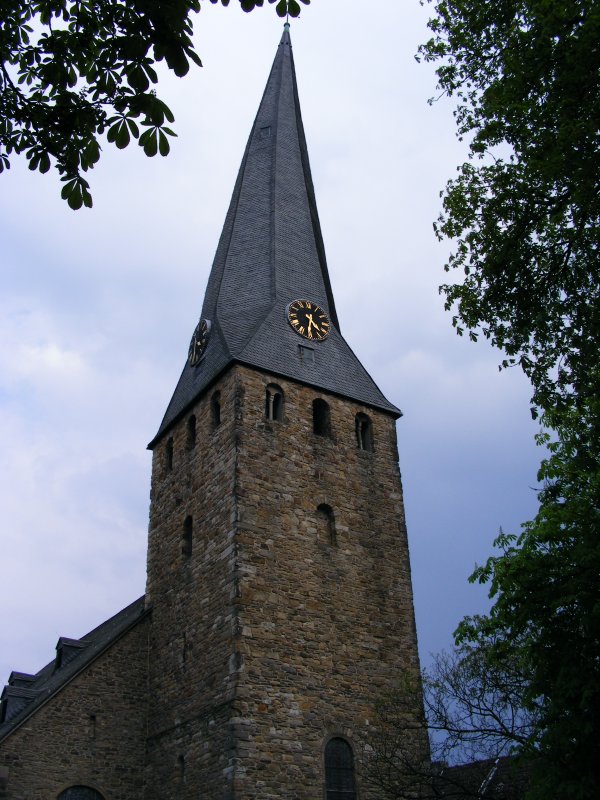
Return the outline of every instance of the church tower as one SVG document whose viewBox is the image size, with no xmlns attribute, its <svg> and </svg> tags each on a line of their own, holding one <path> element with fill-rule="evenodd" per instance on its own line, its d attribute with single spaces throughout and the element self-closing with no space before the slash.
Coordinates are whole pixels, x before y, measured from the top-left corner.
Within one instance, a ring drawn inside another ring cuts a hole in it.
<svg viewBox="0 0 600 800">
<path fill-rule="evenodd" d="M 289 31 L 286 25 L 246 148 L 215 257 L 200 318 L 181 377 L 154 440 L 146 605 L 150 613 L 149 704 L 146 781 L 146 800 L 183 800 L 200 797 L 212 800 L 373 798 L 360 782 L 359 734 L 372 723 L 375 703 L 405 675 L 416 676 L 419 669 L 395 424 L 400 412 L 382 394 L 341 335 L 328 273 L 300 111 Z"/>
</svg>

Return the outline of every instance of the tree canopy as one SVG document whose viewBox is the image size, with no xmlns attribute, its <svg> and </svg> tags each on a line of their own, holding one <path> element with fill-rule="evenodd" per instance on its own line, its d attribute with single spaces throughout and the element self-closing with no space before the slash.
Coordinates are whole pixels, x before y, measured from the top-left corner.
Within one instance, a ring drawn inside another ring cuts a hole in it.
<svg viewBox="0 0 600 800">
<path fill-rule="evenodd" d="M 527 712 L 535 712 L 533 737 L 539 757 L 528 797 L 543 798 L 550 794 L 571 800 L 595 797 L 600 779 L 597 754 L 600 726 L 600 404 L 600 8 L 594 0 L 502 0 L 493 4 L 472 0 L 439 0 L 429 24 L 434 36 L 419 49 L 422 57 L 436 63 L 440 92 L 455 99 L 458 134 L 468 142 L 469 158 L 446 188 L 436 233 L 453 241 L 453 251 L 445 268 L 458 279 L 441 287 L 458 332 L 475 340 L 482 335 L 504 351 L 502 366 L 520 365 L 533 384 L 532 409 L 543 423 L 539 439 L 548 449 L 539 472 L 539 511 L 518 536 L 501 534 L 496 542 L 498 552 L 471 577 L 489 585 L 493 604 L 489 616 L 464 620 L 456 633 L 459 647 L 486 644 L 486 662 L 500 668 L 517 663 L 523 679 L 522 701 Z"/>
<path fill-rule="evenodd" d="M 455 115 L 459 135 L 468 141 L 471 156 L 445 190 L 444 211 L 436 225 L 439 236 L 456 240 L 446 270 L 463 272 L 463 280 L 442 287 L 457 330 L 476 338 L 481 334 L 506 352 L 505 366 L 519 363 L 534 385 L 534 406 L 544 408 L 581 394 L 588 382 L 590 363 L 597 364 L 600 347 L 600 185 L 600 6 L 593 0 L 503 0 L 491 4 L 470 0 L 439 2 L 430 25 L 434 35 L 421 49 L 422 57 L 441 64 L 436 68 L 441 91 L 457 100 Z"/>
<path fill-rule="evenodd" d="M 541 757 L 535 775 L 533 797 L 542 798 L 551 793 L 562 798 L 595 798 L 600 780 L 600 762 L 598 758 L 598 735 L 600 731 L 600 476 L 600 400 L 594 397 L 567 414 L 561 411 L 557 434 L 543 433 L 551 454 L 542 462 L 539 477 L 544 486 L 539 494 L 540 507 L 535 519 L 525 524 L 519 537 L 501 534 L 495 543 L 501 552 L 475 571 L 471 580 L 489 583 L 494 603 L 489 617 L 463 620 L 458 630 L 458 642 L 474 644 L 493 635 L 498 644 L 489 652 L 493 661 L 502 663 L 516 655 L 525 684 L 521 699 L 524 709 L 537 712 L 537 748 Z M 545 419 L 548 425 L 557 425 L 552 419 Z"/>
<path fill-rule="evenodd" d="M 187 75 L 191 63 L 202 66 L 194 45 L 192 15 L 200 11 L 202 0 L 133 0 L 0 0 L 0 172 L 10 167 L 11 156 L 23 153 L 31 169 L 46 173 L 54 165 L 62 178 L 62 196 L 74 210 L 92 204 L 89 182 L 83 176 L 99 161 L 101 136 L 121 150 L 136 140 L 147 156 L 169 154 L 169 137 L 175 136 L 173 114 L 154 89 L 159 80 L 155 67 L 161 61 L 178 76 Z M 299 0 L 271 0 L 279 16 L 299 16 Z M 264 0 L 239 0 L 241 8 L 248 12 L 264 4 Z M 209 0 L 214 4 L 229 5 L 229 0 Z"/>
</svg>

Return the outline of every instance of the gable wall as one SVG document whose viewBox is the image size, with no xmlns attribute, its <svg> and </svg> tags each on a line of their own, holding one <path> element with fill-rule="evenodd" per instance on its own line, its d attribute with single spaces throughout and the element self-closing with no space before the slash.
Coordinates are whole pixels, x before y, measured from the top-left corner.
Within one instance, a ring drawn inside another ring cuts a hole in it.
<svg viewBox="0 0 600 800">
<path fill-rule="evenodd" d="M 146 716 L 148 616 L 142 620 L 34 714 L 0 745 L 0 767 L 8 771 L 6 795 L 7 800 L 54 800 L 62 790 L 71 785 L 82 784 L 96 788 L 108 800 L 140 800 L 143 796 L 143 771 Z"/>
</svg>

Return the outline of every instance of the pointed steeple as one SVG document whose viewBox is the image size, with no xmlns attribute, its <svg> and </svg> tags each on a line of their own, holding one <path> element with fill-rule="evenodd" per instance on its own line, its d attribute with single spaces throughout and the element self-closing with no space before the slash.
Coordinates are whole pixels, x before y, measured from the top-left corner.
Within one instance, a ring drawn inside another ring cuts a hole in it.
<svg viewBox="0 0 600 800">
<path fill-rule="evenodd" d="M 201 316 L 210 322 L 210 337 L 202 360 L 194 367 L 187 362 L 152 445 L 231 363 L 241 363 L 349 398 L 399 416 L 399 409 L 389 404 L 341 335 L 328 273 L 302 121 L 288 24 L 286 24 L 241 164 L 210 275 Z M 330 333 L 324 341 L 311 343 L 300 337 L 288 323 L 286 311 L 289 302 L 305 298 L 319 305 L 331 320 Z M 308 359 L 301 345 L 311 348 Z"/>
</svg>

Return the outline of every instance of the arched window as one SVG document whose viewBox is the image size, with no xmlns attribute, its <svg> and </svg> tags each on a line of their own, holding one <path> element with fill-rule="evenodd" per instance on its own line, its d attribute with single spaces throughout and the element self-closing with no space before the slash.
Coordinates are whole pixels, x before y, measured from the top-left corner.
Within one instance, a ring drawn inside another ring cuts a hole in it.
<svg viewBox="0 0 600 800">
<path fill-rule="evenodd" d="M 370 419 L 365 413 L 358 413 L 356 416 L 356 433 L 357 445 L 359 449 L 367 451 L 373 451 L 373 441 L 372 424 Z"/>
<path fill-rule="evenodd" d="M 347 741 L 340 737 L 334 737 L 327 743 L 325 751 L 326 800 L 355 800 L 354 761 L 351 747 Z"/>
<path fill-rule="evenodd" d="M 266 387 L 265 406 L 265 415 L 267 420 L 272 421 L 282 421 L 283 417 L 283 390 L 278 385 L 270 384 Z"/>
<path fill-rule="evenodd" d="M 193 534 L 193 520 L 191 516 L 187 516 L 184 521 L 182 536 L 181 540 L 182 546 L 181 554 L 188 557 L 192 554 Z"/>
<path fill-rule="evenodd" d="M 92 788 L 81 785 L 76 785 L 66 789 L 58 796 L 57 800 L 105 800 L 99 792 Z"/>
<path fill-rule="evenodd" d="M 219 390 L 212 395 L 211 402 L 211 413 L 213 429 L 220 425 L 221 419 L 221 395 Z"/>
<path fill-rule="evenodd" d="M 173 467 L 173 460 L 174 444 L 173 439 L 171 436 L 167 441 L 165 451 L 165 466 L 167 471 L 171 471 Z"/>
<path fill-rule="evenodd" d="M 331 437 L 330 409 L 328 404 L 325 400 L 318 398 L 313 401 L 313 431 L 315 435 L 326 437 Z"/>
<path fill-rule="evenodd" d="M 187 440 L 186 444 L 188 451 L 194 448 L 196 444 L 196 419 L 195 415 L 191 415 L 187 421 Z"/>
</svg>

